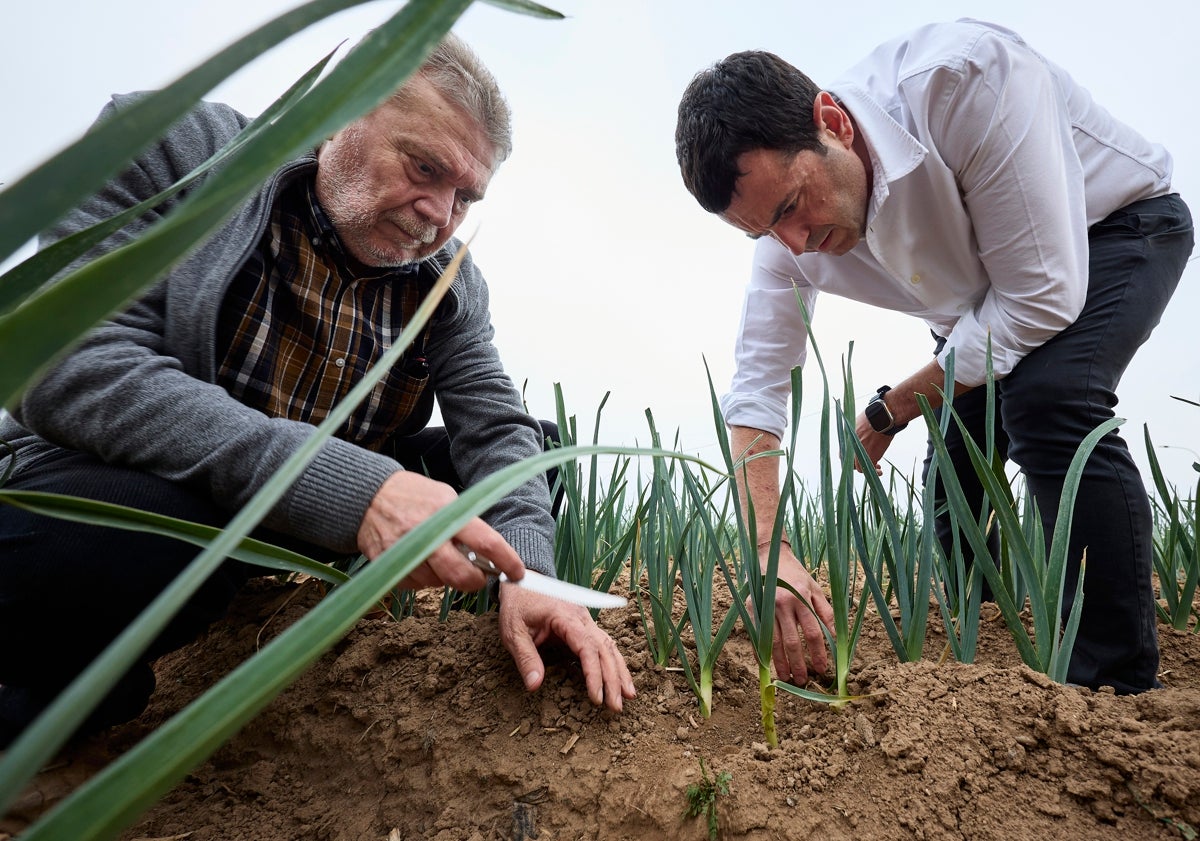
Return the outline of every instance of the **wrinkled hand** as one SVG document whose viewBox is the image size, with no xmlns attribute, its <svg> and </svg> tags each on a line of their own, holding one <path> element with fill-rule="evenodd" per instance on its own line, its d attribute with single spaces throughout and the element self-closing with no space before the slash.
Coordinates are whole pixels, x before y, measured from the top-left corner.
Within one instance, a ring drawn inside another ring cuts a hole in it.
<svg viewBox="0 0 1200 841">
<path fill-rule="evenodd" d="M 410 471 L 398 471 L 387 479 L 376 494 L 362 520 L 357 535 L 358 548 L 369 560 L 374 560 L 402 537 L 457 498 L 457 493 L 448 485 Z M 487 576 L 467 561 L 450 542 L 436 549 L 424 562 L 397 585 L 405 590 L 446 585 L 463 592 L 477 591 L 487 584 Z M 489 559 L 513 581 L 524 576 L 524 566 L 516 552 L 498 533 L 479 518 L 473 518 L 457 532 L 454 539 Z"/>
<path fill-rule="evenodd" d="M 865 414 L 860 413 L 856 420 L 856 434 L 871 459 L 872 463 L 877 475 L 882 475 L 882 469 L 880 462 L 894 439 L 892 435 L 884 435 L 875 431 L 867 419 Z M 858 471 L 863 473 L 863 467 L 856 459 L 854 467 Z"/>
<path fill-rule="evenodd" d="M 603 704 L 613 711 L 621 711 L 624 699 L 632 699 L 636 694 L 632 677 L 624 660 L 611 637 L 596 625 L 587 609 L 526 590 L 504 581 L 501 585 L 499 620 L 501 640 L 513 658 L 528 691 L 539 689 L 545 674 L 545 668 L 537 647 L 553 637 L 567 645 L 579 659 L 583 670 L 589 699 L 596 705 Z"/>
<path fill-rule="evenodd" d="M 808 681 L 809 674 L 806 662 L 810 663 L 814 674 L 823 674 L 828 666 L 828 650 L 821 624 L 832 632 L 834 627 L 833 612 L 820 586 L 784 544 L 780 552 L 778 579 L 789 584 L 809 602 L 808 606 L 783 586 L 777 587 L 775 602 L 775 626 L 773 642 L 773 662 L 778 679 L 803 687 Z M 760 564 L 765 567 L 769 547 L 765 546 L 760 548 Z"/>
</svg>

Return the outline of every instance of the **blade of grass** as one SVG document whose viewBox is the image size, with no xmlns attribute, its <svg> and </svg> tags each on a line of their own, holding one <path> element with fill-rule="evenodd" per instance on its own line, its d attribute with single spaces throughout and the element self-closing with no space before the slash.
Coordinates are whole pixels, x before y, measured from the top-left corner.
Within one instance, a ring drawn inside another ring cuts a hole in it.
<svg viewBox="0 0 1200 841">
<path fill-rule="evenodd" d="M 104 526 L 159 535 L 206 547 L 221 533 L 219 528 L 100 501 L 49 493 L 0 489 L 0 502 L 39 514 L 93 525 Z M 229 557 L 248 563 L 285 572 L 306 574 L 335 585 L 348 581 L 348 576 L 332 567 L 285 548 L 247 537 L 230 550 Z"/>
</svg>

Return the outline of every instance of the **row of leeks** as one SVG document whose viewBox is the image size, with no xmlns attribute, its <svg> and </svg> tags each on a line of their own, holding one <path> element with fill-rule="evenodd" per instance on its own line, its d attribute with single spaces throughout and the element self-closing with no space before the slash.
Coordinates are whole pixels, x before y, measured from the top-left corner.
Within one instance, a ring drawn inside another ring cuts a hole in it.
<svg viewBox="0 0 1200 841">
<path fill-rule="evenodd" d="M 1035 502 L 1015 489 L 990 441 L 967 445 L 971 462 L 987 494 L 982 511 L 971 510 L 956 476 L 939 468 L 949 462 L 946 438 L 950 424 L 960 424 L 950 401 L 939 413 L 920 400 L 934 450 L 925 486 L 854 470 L 867 456 L 854 433 L 855 408 L 849 362 L 844 367 L 845 390 L 840 401 L 832 400 L 820 352 L 813 347 L 823 381 L 820 484 L 814 492 L 802 484 L 792 468 L 798 445 L 795 422 L 787 448 L 753 456 L 782 459 L 781 493 L 771 535 L 755 534 L 754 500 L 742 499 L 737 474 L 746 468 L 746 454 L 733 452 L 710 379 L 713 419 L 723 461 L 722 469 L 660 455 L 652 458 L 648 478 L 638 475 L 637 493 L 622 513 L 604 505 L 605 547 L 621 547 L 607 556 L 607 564 L 628 564 L 630 586 L 654 663 L 681 670 L 705 718 L 714 711 L 713 676 L 720 654 L 739 624 L 750 642 L 758 670 L 764 739 L 772 748 L 778 744 L 774 712 L 779 691 L 837 707 L 856 700 L 848 688 L 854 654 L 871 603 L 899 660 L 921 659 L 931 613 L 941 619 L 948 642 L 944 655 L 966 663 L 974 659 L 982 596 L 985 582 L 1024 663 L 1064 683 L 1082 607 L 1086 558 L 1074 576 L 1067 561 L 1073 503 L 1085 462 L 1099 439 L 1122 423 L 1116 418 L 1101 425 L 1084 439 L 1067 473 L 1052 533 L 1047 540 Z M 826 582 L 835 621 L 826 634 L 833 665 L 828 684 L 800 687 L 770 678 L 776 600 L 778 564 L 786 534 L 797 558 Z M 1161 576 L 1180 585 L 1163 610 L 1185 625 L 1199 578 L 1195 533 L 1196 505 L 1178 500 L 1165 486 L 1160 487 L 1163 538 L 1155 543 Z M 931 523 L 940 510 L 952 519 L 955 537 L 948 551 L 936 540 Z M 800 417 L 804 384 L 798 368 L 792 375 L 792 416 Z M 720 614 L 713 592 L 717 581 L 732 595 L 732 607 Z M 630 479 L 625 464 L 613 468 L 624 501 Z M 609 568 L 588 574 L 591 581 L 615 582 L 618 576 Z M 648 411 L 652 446 L 664 453 L 652 413 Z M 592 484 L 589 491 L 592 511 L 605 492 Z M 935 500 L 933 477 L 939 477 L 945 500 Z M 971 564 L 972 557 L 995 557 L 997 563 Z M 760 567 L 758 546 L 769 546 Z M 989 370 L 989 407 L 995 403 Z M 954 382 L 951 358 L 945 382 Z"/>
</svg>

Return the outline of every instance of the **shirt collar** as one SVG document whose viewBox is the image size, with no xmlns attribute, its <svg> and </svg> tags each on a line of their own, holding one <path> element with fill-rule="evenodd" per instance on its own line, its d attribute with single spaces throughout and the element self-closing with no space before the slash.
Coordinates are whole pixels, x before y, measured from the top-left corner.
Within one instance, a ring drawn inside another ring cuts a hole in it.
<svg viewBox="0 0 1200 841">
<path fill-rule="evenodd" d="M 863 136 L 871 156 L 874 175 L 872 189 L 871 216 L 875 213 L 890 193 L 890 185 L 912 172 L 923 162 L 929 150 L 923 145 L 885 110 L 866 90 L 852 83 L 841 83 L 830 88 L 830 92 L 834 94 L 852 116 L 856 130 Z"/>
</svg>

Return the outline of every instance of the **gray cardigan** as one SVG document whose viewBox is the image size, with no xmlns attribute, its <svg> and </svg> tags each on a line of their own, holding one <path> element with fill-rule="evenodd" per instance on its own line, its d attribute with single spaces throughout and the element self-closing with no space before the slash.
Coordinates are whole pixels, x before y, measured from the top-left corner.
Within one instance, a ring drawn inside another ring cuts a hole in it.
<svg viewBox="0 0 1200 841">
<path fill-rule="evenodd" d="M 313 426 L 262 414 L 239 403 L 216 384 L 216 331 L 219 308 L 228 284 L 260 239 L 275 196 L 286 181 L 316 169 L 314 153 L 284 164 L 220 230 L 121 313 L 102 323 L 22 397 L 11 416 L 0 413 L 0 438 L 15 447 L 17 471 L 35 470 L 38 459 L 58 446 L 91 453 L 105 461 L 144 470 L 202 491 L 231 511 L 239 510 L 313 431 Z M 487 285 L 468 255 L 438 317 L 439 321 L 426 347 L 433 387 L 450 437 L 454 465 L 467 486 L 503 467 L 541 451 L 540 428 L 523 410 L 520 395 L 504 371 L 492 339 Z M 356 552 L 356 534 L 363 515 L 380 485 L 401 466 L 389 457 L 331 438 L 263 522 L 269 527 L 339 552 Z M 228 106 L 204 103 L 171 128 L 166 137 L 44 236 L 45 243 L 67 236 L 161 191 L 208 159 L 248 122 Z M 553 575 L 553 524 L 545 476 L 540 474 L 493 507 L 485 517 L 515 548 L 529 568 Z M 135 238 L 182 199 L 178 197 L 112 236 L 97 251 L 108 251 Z M 113 97 L 99 119 L 113 119 L 137 94 Z M 454 239 L 434 258 L 444 264 L 461 245 Z"/>
</svg>

